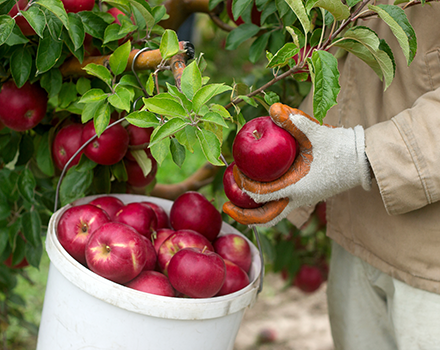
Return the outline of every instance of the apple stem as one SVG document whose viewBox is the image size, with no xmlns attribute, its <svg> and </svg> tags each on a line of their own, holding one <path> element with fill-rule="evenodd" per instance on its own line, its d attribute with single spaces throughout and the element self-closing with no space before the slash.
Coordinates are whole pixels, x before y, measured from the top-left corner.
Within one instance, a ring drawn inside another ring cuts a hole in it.
<svg viewBox="0 0 440 350">
<path fill-rule="evenodd" d="M 202 251 L 202 253 L 206 253 L 204 252 L 209 248 L 205 245 Z"/>
<path fill-rule="evenodd" d="M 261 138 L 261 134 L 256 130 L 253 131 L 253 135 L 257 141 L 258 140 Z"/>
</svg>

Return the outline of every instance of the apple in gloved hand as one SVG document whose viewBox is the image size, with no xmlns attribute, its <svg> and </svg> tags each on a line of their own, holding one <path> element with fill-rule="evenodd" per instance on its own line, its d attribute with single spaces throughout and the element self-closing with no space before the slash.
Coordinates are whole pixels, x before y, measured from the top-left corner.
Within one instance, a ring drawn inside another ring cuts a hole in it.
<svg viewBox="0 0 440 350">
<path fill-rule="evenodd" d="M 236 165 L 241 172 L 251 179 L 261 182 L 271 182 L 281 177 L 291 166 L 295 159 L 297 151 L 297 144 L 295 139 L 289 132 L 275 124 L 269 116 L 254 118 L 245 124 L 237 134 L 233 144 L 233 155 Z"/>
</svg>

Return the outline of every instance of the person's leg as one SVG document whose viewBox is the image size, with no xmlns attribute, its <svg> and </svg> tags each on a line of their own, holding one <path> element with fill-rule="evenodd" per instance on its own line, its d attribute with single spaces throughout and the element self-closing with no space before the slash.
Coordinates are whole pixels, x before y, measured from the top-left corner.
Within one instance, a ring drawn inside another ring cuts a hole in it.
<svg viewBox="0 0 440 350">
<path fill-rule="evenodd" d="M 412 287 L 400 281 L 393 279 L 394 285 L 394 294 L 388 297 L 391 319 L 394 327 L 399 350 L 436 350 L 440 349 L 440 295 L 432 293 Z"/>
<path fill-rule="evenodd" d="M 386 350 L 395 350 L 397 347 L 388 310 L 387 299 L 384 289 L 392 292 L 393 287 L 391 278 L 387 279 L 385 275 L 351 254 L 337 244 L 333 243 L 327 292 L 329 313 L 332 335 L 336 350 L 371 350 L 375 349 Z"/>
</svg>

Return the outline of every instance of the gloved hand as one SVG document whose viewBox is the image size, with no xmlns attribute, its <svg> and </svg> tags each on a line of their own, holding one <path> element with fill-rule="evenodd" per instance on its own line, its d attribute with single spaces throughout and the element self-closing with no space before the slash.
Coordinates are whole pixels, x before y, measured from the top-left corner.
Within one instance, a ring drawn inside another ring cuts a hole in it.
<svg viewBox="0 0 440 350">
<path fill-rule="evenodd" d="M 270 107 L 270 116 L 276 124 L 290 132 L 299 144 L 299 154 L 290 169 L 281 177 L 273 182 L 263 183 L 247 178 L 235 165 L 234 170 L 234 177 L 239 187 L 258 203 L 267 202 L 263 207 L 252 209 L 242 209 L 229 202 L 224 204 L 223 211 L 239 223 L 250 225 L 271 227 L 276 224 L 290 213 L 293 209 L 307 205 L 313 205 L 332 196 L 360 185 L 366 190 L 371 189 L 371 178 L 370 167 L 365 152 L 365 144 L 364 129 L 359 125 L 354 128 L 333 127 L 326 125 L 320 125 L 317 121 L 298 109 L 292 108 L 277 102 Z"/>
</svg>

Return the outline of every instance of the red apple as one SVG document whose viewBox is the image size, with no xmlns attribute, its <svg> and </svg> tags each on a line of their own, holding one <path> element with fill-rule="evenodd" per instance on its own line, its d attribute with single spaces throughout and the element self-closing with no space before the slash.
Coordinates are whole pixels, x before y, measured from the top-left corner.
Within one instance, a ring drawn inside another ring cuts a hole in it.
<svg viewBox="0 0 440 350">
<path fill-rule="evenodd" d="M 77 261 L 84 265 L 86 264 L 85 251 L 85 247 L 91 234 L 104 224 L 109 222 L 110 219 L 106 212 L 96 206 L 89 204 L 85 204 L 72 207 L 66 210 L 61 216 L 57 226 L 57 236 L 60 243 L 69 254 Z"/>
<path fill-rule="evenodd" d="M 194 247 L 202 249 L 206 247 L 209 251 L 214 251 L 212 245 L 207 239 L 207 238 L 195 231 L 191 230 L 178 230 L 172 235 L 167 238 L 161 245 L 159 249 L 158 256 L 158 262 L 160 270 L 166 274 L 167 274 L 168 265 L 171 259 L 179 250 L 190 247 Z"/>
<path fill-rule="evenodd" d="M 311 293 L 315 291 L 320 287 L 324 280 L 322 273 L 318 267 L 307 265 L 302 265 L 294 279 L 293 284 L 301 290 L 307 293 Z"/>
<path fill-rule="evenodd" d="M 252 255 L 250 247 L 248 243 L 245 238 L 237 234 L 228 234 L 223 236 L 218 237 L 213 243 L 214 250 L 223 258 L 231 261 L 236 264 L 240 267 L 248 274 L 252 261 Z"/>
<path fill-rule="evenodd" d="M 71 12 L 76 13 L 82 11 L 90 11 L 93 9 L 95 2 L 94 0 L 62 0 L 66 12 Z"/>
<path fill-rule="evenodd" d="M 244 23 L 244 21 L 241 16 L 235 20 L 232 11 L 232 6 L 233 0 L 227 0 L 226 6 L 228 15 L 231 20 L 238 26 Z M 253 6 L 251 12 L 251 22 L 256 25 L 259 26 L 261 25 L 261 12 L 259 11 L 258 10 L 256 5 L 254 1 Z"/>
<path fill-rule="evenodd" d="M 145 177 L 142 169 L 139 165 L 137 161 L 132 161 L 127 158 L 124 158 L 124 162 L 127 173 L 127 183 L 132 186 L 137 187 L 144 187 L 151 183 L 155 179 L 158 169 L 156 160 L 152 156 L 147 154 L 148 158 L 152 161 L 150 172 Z"/>
<path fill-rule="evenodd" d="M 25 256 L 18 264 L 12 265 L 12 260 L 13 256 L 12 252 L 4 262 L 5 265 L 13 269 L 18 269 L 23 268 L 29 266 L 29 264 Z"/>
<path fill-rule="evenodd" d="M 104 131 L 99 137 L 94 139 L 91 143 L 86 146 L 83 153 L 90 159 L 96 163 L 103 165 L 112 165 L 117 163 L 122 160 L 128 148 L 128 134 L 125 128 L 119 123 Z M 92 120 L 85 124 L 83 131 L 82 138 L 83 143 L 87 141 L 96 134 L 95 128 Z M 115 122 L 112 119 L 110 123 Z"/>
<path fill-rule="evenodd" d="M 126 14 L 122 11 L 114 7 L 107 10 L 107 13 L 111 14 L 114 18 L 115 19 L 113 23 L 118 23 L 116 24 L 121 25 L 120 20 L 119 22 L 118 15 L 120 14 L 125 16 Z"/>
<path fill-rule="evenodd" d="M 16 23 L 20 29 L 23 34 L 23 35 L 28 36 L 35 35 L 36 33 L 25 18 L 22 16 L 17 16 L 15 19 Z M 24 10 L 28 4 L 28 0 L 18 0 L 12 8 L 9 13 L 9 16 L 13 17 L 17 14 L 19 10 Z"/>
<path fill-rule="evenodd" d="M 1 88 L 0 95 L 0 121 L 9 128 L 16 131 L 24 131 L 34 128 L 45 116 L 47 108 L 47 100 L 48 102 L 46 91 L 40 87 L 37 83 L 31 84 L 27 82 L 19 89 L 12 80 L 11 80 L 4 83 Z"/>
<path fill-rule="evenodd" d="M 270 117 L 266 116 L 253 119 L 245 124 L 236 135 L 233 145 L 233 157 L 239 170 L 251 179 L 262 182 L 269 182 L 277 179 L 285 173 L 294 162 L 296 154 L 296 141 L 290 133 L 273 122 Z"/>
<path fill-rule="evenodd" d="M 169 219 L 168 215 L 164 209 L 164 208 L 157 204 L 152 202 L 146 201 L 142 202 L 141 203 L 150 207 L 152 208 L 155 213 L 157 218 L 157 227 L 158 229 L 163 228 L 170 228 Z"/>
<path fill-rule="evenodd" d="M 174 289 L 165 275 L 159 272 L 155 271 L 143 271 L 134 279 L 126 284 L 127 287 L 140 291 L 144 292 L 164 296 L 173 297 L 177 296 Z"/>
<path fill-rule="evenodd" d="M 172 206 L 170 212 L 170 225 L 176 230 L 188 229 L 196 231 L 205 236 L 209 241 L 213 241 L 221 231 L 222 221 L 221 215 L 211 202 L 210 202 L 200 193 L 193 191 L 189 191 L 177 197 Z"/>
<path fill-rule="evenodd" d="M 187 296 L 194 298 L 209 298 L 215 296 L 219 291 L 224 283 L 226 275 L 226 269 L 224 260 L 216 253 L 204 248 L 184 248 L 176 253 L 171 260 L 168 267 L 168 274 L 171 285 L 179 292 Z"/>
<path fill-rule="evenodd" d="M 126 128 L 129 135 L 129 149 L 125 157 L 133 161 L 135 160 L 131 152 L 133 150 L 144 150 L 148 155 L 152 155 L 148 147 L 150 141 L 151 135 L 154 130 L 152 127 L 148 128 L 143 128 L 135 126 L 136 125 L 129 124 Z"/>
<path fill-rule="evenodd" d="M 252 209 L 257 208 L 263 206 L 264 203 L 257 203 L 247 194 L 239 187 L 235 181 L 233 173 L 233 167 L 235 164 L 235 160 L 227 167 L 224 173 L 223 178 L 223 185 L 226 197 L 234 204 L 239 207 L 248 209 Z"/>
<path fill-rule="evenodd" d="M 138 202 L 134 202 L 132 203 L 128 203 L 117 212 L 113 221 L 126 224 L 134 228 L 140 234 L 150 239 L 152 232 L 156 231 L 157 227 L 157 219 L 153 209 Z"/>
<path fill-rule="evenodd" d="M 169 237 L 175 233 L 176 233 L 176 231 L 168 228 L 159 228 L 155 233 L 155 237 L 154 239 L 152 234 L 153 242 L 153 244 L 157 254 L 158 252 L 159 254 L 159 249 L 163 242 Z"/>
<path fill-rule="evenodd" d="M 86 246 L 86 259 L 88 267 L 97 274 L 114 282 L 122 284 L 127 282 L 133 279 L 140 274 L 147 260 L 146 246 L 145 239 L 141 237 L 137 231 L 130 226 L 120 223 L 110 222 L 103 225 L 92 234 Z"/>
<path fill-rule="evenodd" d="M 55 136 L 52 146 L 52 152 L 54 163 L 58 169 L 63 170 L 66 164 L 82 145 L 82 135 L 83 125 L 81 124 L 75 123 L 64 126 L 60 129 Z M 75 165 L 79 162 L 82 152 L 76 156 L 70 164 L 69 168 Z"/>
<path fill-rule="evenodd" d="M 146 244 L 146 250 L 147 260 L 142 271 L 148 271 L 153 270 L 156 268 L 157 264 L 157 254 L 155 249 L 150 239 L 149 239 L 144 236 L 140 236 L 145 240 Z"/>
<path fill-rule="evenodd" d="M 112 221 L 114 221 L 115 216 L 118 211 L 123 208 L 125 204 L 119 199 L 113 196 L 101 196 L 93 200 L 89 203 L 98 207 L 105 211 L 109 216 Z"/>
<path fill-rule="evenodd" d="M 225 280 L 223 285 L 217 294 L 219 296 L 230 294 L 240 290 L 249 285 L 249 278 L 246 272 L 241 268 L 239 266 L 228 260 L 224 259 L 226 270 L 226 275 Z"/>
</svg>

